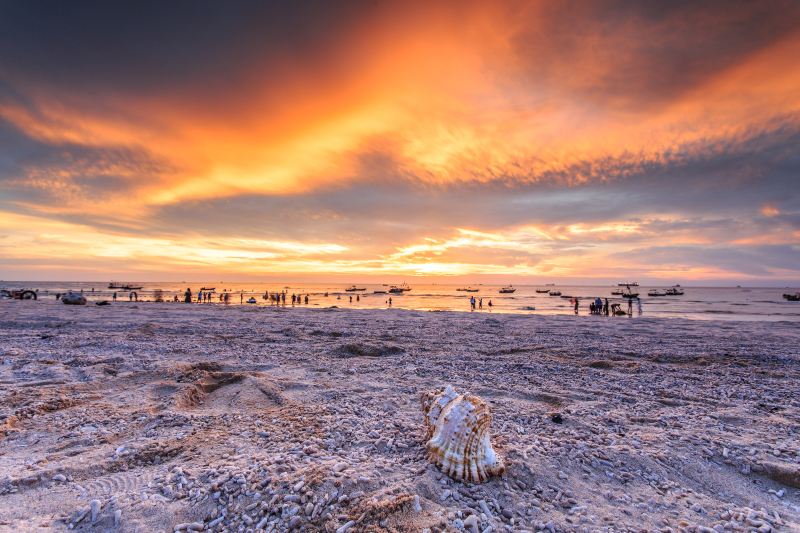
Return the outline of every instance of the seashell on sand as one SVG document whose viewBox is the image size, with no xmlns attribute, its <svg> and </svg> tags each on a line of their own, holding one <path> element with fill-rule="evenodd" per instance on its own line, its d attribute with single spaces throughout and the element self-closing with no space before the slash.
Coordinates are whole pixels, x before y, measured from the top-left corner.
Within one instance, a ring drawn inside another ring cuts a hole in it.
<svg viewBox="0 0 800 533">
<path fill-rule="evenodd" d="M 492 420 L 488 405 L 479 397 L 468 394 L 459 395 L 449 384 L 445 389 L 422 394 L 422 409 L 425 416 L 426 434 L 426 445 L 429 460 L 439 466 L 444 473 L 457 480 L 480 483 L 492 476 L 501 475 L 505 468 L 502 460 L 493 449 L 490 440 L 489 427 Z"/>
</svg>

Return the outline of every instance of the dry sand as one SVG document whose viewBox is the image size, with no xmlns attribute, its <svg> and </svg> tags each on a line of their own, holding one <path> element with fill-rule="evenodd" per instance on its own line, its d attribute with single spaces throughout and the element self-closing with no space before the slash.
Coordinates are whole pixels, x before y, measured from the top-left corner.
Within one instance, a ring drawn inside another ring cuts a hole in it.
<svg viewBox="0 0 800 533">
<path fill-rule="evenodd" d="M 0 301 L 0 530 L 158 531 L 189 530 L 234 531 L 537 531 L 796 531 L 800 530 L 800 371 L 797 325 L 592 317 L 555 317 L 428 312 L 285 309 L 149 303 L 77 307 L 50 302 Z M 481 396 L 492 405 L 494 444 L 509 466 L 504 476 L 480 485 L 465 485 L 446 478 L 424 458 L 420 393 L 448 384 Z M 554 412 L 564 417 L 561 425 L 550 420 Z"/>
</svg>

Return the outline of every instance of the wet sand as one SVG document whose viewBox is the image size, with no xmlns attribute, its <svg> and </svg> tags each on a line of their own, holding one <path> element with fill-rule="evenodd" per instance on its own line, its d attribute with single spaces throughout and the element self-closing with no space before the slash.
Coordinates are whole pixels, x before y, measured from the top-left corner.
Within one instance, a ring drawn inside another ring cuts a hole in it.
<svg viewBox="0 0 800 533">
<path fill-rule="evenodd" d="M 712 531 L 800 531 L 800 368 L 797 323 L 721 322 L 672 319 L 502 315 L 391 310 L 287 309 L 148 303 L 77 307 L 49 301 L 0 301 L 0 531 L 74 530 L 81 531 L 477 531 Z M 449 480 L 425 460 L 420 393 L 447 385 L 482 396 L 493 407 L 492 440 L 509 467 L 503 476 L 475 486 Z"/>
</svg>

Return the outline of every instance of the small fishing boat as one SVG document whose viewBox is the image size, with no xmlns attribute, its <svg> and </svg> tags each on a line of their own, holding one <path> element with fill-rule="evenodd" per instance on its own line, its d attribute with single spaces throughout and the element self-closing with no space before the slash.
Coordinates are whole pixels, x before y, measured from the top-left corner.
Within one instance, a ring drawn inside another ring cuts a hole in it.
<svg viewBox="0 0 800 533">
<path fill-rule="evenodd" d="M 387 291 L 385 290 L 377 290 L 373 291 L 373 294 L 387 294 Z"/>
<path fill-rule="evenodd" d="M 508 294 L 513 293 L 517 290 L 512 286 L 510 285 L 508 286 L 502 287 L 499 291 L 499 293 L 504 294 Z"/>
<path fill-rule="evenodd" d="M 666 289 L 665 291 L 665 295 L 670 296 L 679 296 L 684 295 L 684 291 L 680 289 L 679 285 Z"/>
<path fill-rule="evenodd" d="M 618 286 L 623 287 L 629 287 L 627 286 L 633 287 L 637 287 L 639 286 L 638 282 L 625 282 L 621 283 L 618 283 Z"/>
<path fill-rule="evenodd" d="M 549 293 L 550 289 L 544 288 L 546 289 L 541 289 L 537 288 L 535 291 L 537 292 L 535 293 Z"/>
<path fill-rule="evenodd" d="M 800 301 L 800 292 L 793 294 L 783 294 L 783 298 L 787 300 L 788 301 Z"/>
<path fill-rule="evenodd" d="M 653 289 L 649 291 L 648 291 L 647 295 L 651 297 L 657 297 L 666 296 L 667 294 L 668 293 L 664 290 L 658 289 Z"/>
<path fill-rule="evenodd" d="M 611 295 L 615 295 L 619 296 L 623 295 L 623 290 L 619 289 L 616 289 L 611 291 Z"/>
<path fill-rule="evenodd" d="M 547 293 L 551 296 L 561 296 L 562 294 L 560 291 L 556 290 L 552 290 Z"/>
<path fill-rule="evenodd" d="M 464 287 L 462 288 L 457 288 L 456 291 L 463 292 L 479 292 L 479 289 L 471 287 Z"/>
<path fill-rule="evenodd" d="M 213 292 L 215 291 L 215 287 L 207 288 L 209 287 L 203 287 L 199 290 L 207 292 Z"/>
<path fill-rule="evenodd" d="M 367 289 L 362 287 L 362 288 L 355 286 L 357 285 L 353 285 L 345 289 L 346 292 L 353 292 L 364 291 Z"/>
<path fill-rule="evenodd" d="M 116 282 L 110 282 L 108 286 L 109 289 L 126 290 L 128 291 L 133 290 L 140 290 L 144 287 L 140 286 L 135 286 L 128 284 L 123 284 Z"/>
<path fill-rule="evenodd" d="M 395 286 L 391 286 L 388 292 L 391 294 L 403 294 L 404 292 L 404 290 L 400 287 Z"/>
</svg>

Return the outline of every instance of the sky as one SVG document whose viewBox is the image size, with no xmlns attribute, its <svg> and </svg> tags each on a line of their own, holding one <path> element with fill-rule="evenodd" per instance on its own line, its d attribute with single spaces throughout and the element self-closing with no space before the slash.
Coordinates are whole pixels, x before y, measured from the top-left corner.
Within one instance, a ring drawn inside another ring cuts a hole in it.
<svg viewBox="0 0 800 533">
<path fill-rule="evenodd" d="M 422 279 L 605 282 L 784 285 L 800 283 L 800 5 L 795 1 L 461 1 L 225 2 L 178 0 L 168 2 L 0 1 L 0 279 L 35 280 L 225 280 Z"/>
</svg>

